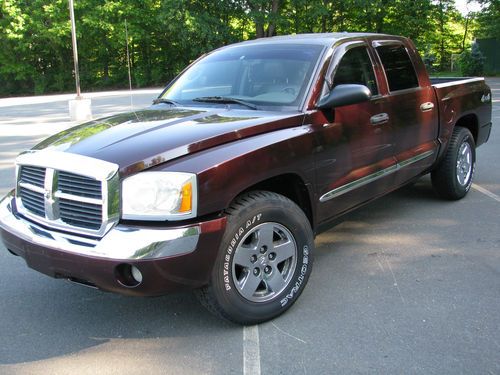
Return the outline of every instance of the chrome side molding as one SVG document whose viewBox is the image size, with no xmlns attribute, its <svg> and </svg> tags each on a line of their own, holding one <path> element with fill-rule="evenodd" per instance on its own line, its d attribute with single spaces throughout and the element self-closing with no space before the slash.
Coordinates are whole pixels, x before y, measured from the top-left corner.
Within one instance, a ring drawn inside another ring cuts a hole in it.
<svg viewBox="0 0 500 375">
<path fill-rule="evenodd" d="M 371 174 L 334 189 L 326 193 L 320 197 L 319 201 L 323 203 L 344 194 L 373 182 L 379 179 L 387 176 L 401 169 L 431 156 L 435 153 L 431 150 L 423 153 L 416 156 L 397 163 L 394 165 Z"/>
</svg>

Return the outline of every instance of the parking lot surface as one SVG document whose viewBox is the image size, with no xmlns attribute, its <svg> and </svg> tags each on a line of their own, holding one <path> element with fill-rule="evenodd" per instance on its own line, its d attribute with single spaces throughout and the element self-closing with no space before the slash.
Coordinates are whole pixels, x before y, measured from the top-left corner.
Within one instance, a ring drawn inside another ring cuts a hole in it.
<svg viewBox="0 0 500 375">
<path fill-rule="evenodd" d="M 0 373 L 5 374 L 296 374 L 500 374 L 500 150 L 500 79 L 488 79 L 494 99 L 493 129 L 489 142 L 478 149 L 475 182 L 468 196 L 459 202 L 442 201 L 435 196 L 427 176 L 348 215 L 340 225 L 317 237 L 314 270 L 307 287 L 298 302 L 284 315 L 270 322 L 245 328 L 224 322 L 212 316 L 189 294 L 178 294 L 155 298 L 135 298 L 111 294 L 52 279 L 27 268 L 24 261 L 10 254 L 0 244 Z M 67 95 L 40 98 L 0 99 L 0 195 L 6 194 L 14 184 L 13 160 L 17 154 L 50 134 L 69 127 Z M 131 109 L 130 96 L 123 92 L 94 95 L 91 100 L 95 117 Z M 134 91 L 132 107 L 138 108 L 149 104 L 160 90 Z"/>
</svg>

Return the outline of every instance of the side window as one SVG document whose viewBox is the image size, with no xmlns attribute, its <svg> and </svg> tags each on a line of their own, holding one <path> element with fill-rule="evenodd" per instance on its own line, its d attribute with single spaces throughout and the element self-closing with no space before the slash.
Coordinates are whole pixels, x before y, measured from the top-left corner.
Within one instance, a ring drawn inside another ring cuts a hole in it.
<svg viewBox="0 0 500 375">
<path fill-rule="evenodd" d="M 364 47 L 356 47 L 347 51 L 339 63 L 334 76 L 333 82 L 333 86 L 341 84 L 361 84 L 367 86 L 371 91 L 372 95 L 378 94 L 377 85 L 371 61 L 366 48 Z"/>
<path fill-rule="evenodd" d="M 382 62 L 387 78 L 390 91 L 395 91 L 418 87 L 419 86 L 417 76 L 410 58 L 404 46 L 400 45 L 389 45 L 385 46 L 381 46 L 376 48 L 378 54 Z"/>
</svg>

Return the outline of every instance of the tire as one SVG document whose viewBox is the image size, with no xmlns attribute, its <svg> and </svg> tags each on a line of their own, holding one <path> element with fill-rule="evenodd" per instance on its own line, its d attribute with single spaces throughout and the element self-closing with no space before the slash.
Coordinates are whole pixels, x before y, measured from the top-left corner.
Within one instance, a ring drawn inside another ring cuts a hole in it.
<svg viewBox="0 0 500 375">
<path fill-rule="evenodd" d="M 455 127 L 452 134 L 446 153 L 443 159 L 431 173 L 431 178 L 434 189 L 440 197 L 450 200 L 457 200 L 462 198 L 467 194 L 471 187 L 474 173 L 476 156 L 475 151 L 475 142 L 471 133 L 467 128 L 461 127 Z"/>
<path fill-rule="evenodd" d="M 287 198 L 275 193 L 263 191 L 255 191 L 239 196 L 227 211 L 227 226 L 212 273 L 209 285 L 196 291 L 197 298 L 210 311 L 216 315 L 232 322 L 242 324 L 257 324 L 273 318 L 285 312 L 297 299 L 305 287 L 312 269 L 314 244 L 313 235 L 309 221 L 303 211 L 293 202 Z"/>
</svg>

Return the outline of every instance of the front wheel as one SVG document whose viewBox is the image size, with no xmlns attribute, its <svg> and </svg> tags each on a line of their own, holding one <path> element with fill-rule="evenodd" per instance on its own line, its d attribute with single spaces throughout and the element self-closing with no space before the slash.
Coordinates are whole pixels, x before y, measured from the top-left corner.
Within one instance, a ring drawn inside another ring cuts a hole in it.
<svg viewBox="0 0 500 375">
<path fill-rule="evenodd" d="M 257 191 L 241 195 L 227 211 L 227 226 L 208 286 L 197 291 L 200 302 L 217 315 L 231 321 L 242 324 L 256 324 L 278 316 L 289 308 L 297 299 L 306 285 L 312 267 L 313 235 L 309 221 L 304 213 L 294 202 L 283 196 L 272 192 Z"/>
<path fill-rule="evenodd" d="M 468 192 L 472 184 L 475 167 L 475 142 L 471 133 L 467 128 L 461 127 L 455 127 L 443 160 L 438 165 L 431 173 L 431 177 L 433 186 L 438 195 L 446 199 L 455 200 L 463 198 Z"/>
</svg>

